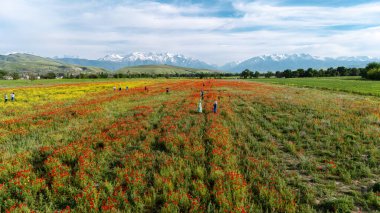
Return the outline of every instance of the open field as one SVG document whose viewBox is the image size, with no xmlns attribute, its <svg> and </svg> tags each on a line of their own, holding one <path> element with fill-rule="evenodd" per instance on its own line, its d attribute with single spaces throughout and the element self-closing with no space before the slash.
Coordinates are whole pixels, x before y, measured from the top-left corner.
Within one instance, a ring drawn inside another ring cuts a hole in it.
<svg viewBox="0 0 380 213">
<path fill-rule="evenodd" d="M 221 80 L 176 80 L 134 80 L 118 82 L 65 82 L 58 84 L 46 80 L 46 85 L 22 85 L 0 89 L 0 93 L 16 91 L 16 102 L 0 103 L 0 211 L 81 212 L 117 211 L 124 212 L 300 212 L 335 211 L 346 212 L 355 211 L 372 212 L 380 210 L 380 98 L 348 94 L 247 81 Z M 196 112 L 200 89 L 205 89 L 204 113 Z M 218 99 L 219 111 L 215 114 L 211 112 L 212 103 Z M 122 85 L 123 91 L 113 91 L 112 87 Z M 170 94 L 165 93 L 165 87 L 170 87 Z M 130 87 L 129 91 L 124 90 L 126 84 Z M 144 86 L 148 87 L 149 91 L 144 91 Z"/>
<path fill-rule="evenodd" d="M 0 89 L 5 88 L 14 89 L 12 88 L 29 87 L 38 87 L 51 86 L 58 85 L 77 84 L 88 83 L 92 84 L 101 83 L 99 84 L 105 83 L 109 83 L 112 85 L 117 86 L 122 85 L 126 85 L 130 84 L 127 82 L 136 82 L 136 80 L 129 79 L 125 79 L 105 78 L 106 79 L 100 78 L 102 79 L 52 79 L 30 80 L 21 80 L 23 79 L 15 80 L 0 80 Z M 148 79 L 142 79 L 145 81 L 139 81 L 142 82 L 146 82 L 152 80 L 152 78 Z"/>
<path fill-rule="evenodd" d="M 343 91 L 353 93 L 367 95 L 380 96 L 380 82 L 378 81 L 362 80 L 361 77 L 328 77 L 326 78 L 269 78 L 251 79 L 254 81 L 258 82 L 279 84 L 286 85 L 302 87 L 318 88 L 323 89 L 339 91 Z"/>
</svg>

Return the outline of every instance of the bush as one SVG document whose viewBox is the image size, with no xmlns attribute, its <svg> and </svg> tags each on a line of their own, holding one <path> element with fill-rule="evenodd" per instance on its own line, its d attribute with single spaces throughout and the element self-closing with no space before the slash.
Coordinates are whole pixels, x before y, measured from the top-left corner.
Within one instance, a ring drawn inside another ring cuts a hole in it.
<svg viewBox="0 0 380 213">
<path fill-rule="evenodd" d="M 380 182 L 377 182 L 377 184 L 376 182 L 372 188 L 372 191 L 376 193 L 379 193 L 380 191 Z"/>
<path fill-rule="evenodd" d="M 329 212 L 338 212 L 342 213 L 351 212 L 354 207 L 353 199 L 345 197 L 347 198 L 340 198 L 336 199 L 328 200 L 321 204 L 321 207 L 324 211 Z"/>
<path fill-rule="evenodd" d="M 380 80 L 380 68 L 376 68 L 369 70 L 367 73 L 367 78 L 373 80 Z"/>
</svg>

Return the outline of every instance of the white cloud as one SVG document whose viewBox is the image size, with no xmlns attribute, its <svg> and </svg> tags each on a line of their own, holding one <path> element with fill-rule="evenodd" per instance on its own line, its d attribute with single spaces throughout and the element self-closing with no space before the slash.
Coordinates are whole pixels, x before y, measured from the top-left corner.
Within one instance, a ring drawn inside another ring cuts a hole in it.
<svg viewBox="0 0 380 213">
<path fill-rule="evenodd" d="M 49 1 L 43 0 L 3 0 L 0 9 L 0 52 L 4 53 L 19 50 L 23 50 L 44 56 L 67 55 L 76 55 L 89 58 L 97 58 L 109 53 L 128 53 L 134 51 L 152 51 L 157 52 L 166 51 L 180 53 L 213 63 L 223 64 L 230 61 L 246 59 L 256 55 L 274 53 L 307 53 L 324 56 L 363 55 L 379 56 L 380 36 L 380 17 L 380 3 L 365 4 L 347 7 L 282 6 L 278 4 L 261 1 L 247 2 L 237 1 L 232 5 L 242 16 L 233 18 L 207 15 L 209 11 L 215 12 L 215 8 L 206 8 L 199 5 L 174 5 L 144 1 L 137 3 L 129 0 L 116 4 L 109 1 L 78 1 L 70 3 L 56 0 Z M 342 25 L 348 29 L 333 28 Z"/>
</svg>

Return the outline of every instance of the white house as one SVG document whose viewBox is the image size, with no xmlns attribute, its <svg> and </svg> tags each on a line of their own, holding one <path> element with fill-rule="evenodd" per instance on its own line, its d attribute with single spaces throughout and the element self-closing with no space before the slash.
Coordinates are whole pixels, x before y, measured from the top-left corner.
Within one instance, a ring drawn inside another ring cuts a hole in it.
<svg viewBox="0 0 380 213">
<path fill-rule="evenodd" d="M 11 76 L 3 76 L 3 79 L 8 80 L 13 80 L 13 77 Z"/>
</svg>

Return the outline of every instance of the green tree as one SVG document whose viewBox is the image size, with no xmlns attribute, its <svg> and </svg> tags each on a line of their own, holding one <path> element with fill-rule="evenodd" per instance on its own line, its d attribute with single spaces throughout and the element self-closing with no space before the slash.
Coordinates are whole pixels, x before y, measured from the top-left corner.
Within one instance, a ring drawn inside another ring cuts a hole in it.
<svg viewBox="0 0 380 213">
<path fill-rule="evenodd" d="M 265 74 L 265 78 L 269 78 L 273 76 L 274 74 L 272 72 L 268 72 L 266 73 Z"/>
<path fill-rule="evenodd" d="M 242 77 L 245 79 L 249 77 L 252 77 L 253 76 L 253 72 L 248 69 L 244 69 L 246 70 L 242 71 L 241 76 Z"/>
<path fill-rule="evenodd" d="M 45 78 L 50 79 L 55 79 L 56 78 L 56 74 L 54 72 L 50 72 L 46 74 L 45 77 Z"/>
<path fill-rule="evenodd" d="M 19 73 L 14 72 L 14 73 L 11 74 L 11 76 L 13 77 L 13 81 L 14 80 L 20 79 L 20 77 Z"/>
<path fill-rule="evenodd" d="M 379 69 L 380 67 L 380 63 L 375 62 L 371 62 L 373 63 L 370 63 L 366 66 L 364 70 L 363 69 L 360 75 L 364 78 L 369 78 L 367 74 L 368 74 L 369 71 L 375 69 Z"/>
<path fill-rule="evenodd" d="M 380 68 L 374 68 L 370 70 L 367 73 L 367 78 L 373 80 L 380 80 Z"/>
<path fill-rule="evenodd" d="M 2 78 L 7 75 L 8 75 L 8 72 L 1 70 L 0 71 L 0 78 Z"/>
<path fill-rule="evenodd" d="M 292 78 L 292 71 L 290 69 L 286 69 L 283 73 L 283 77 L 288 78 Z"/>
</svg>

